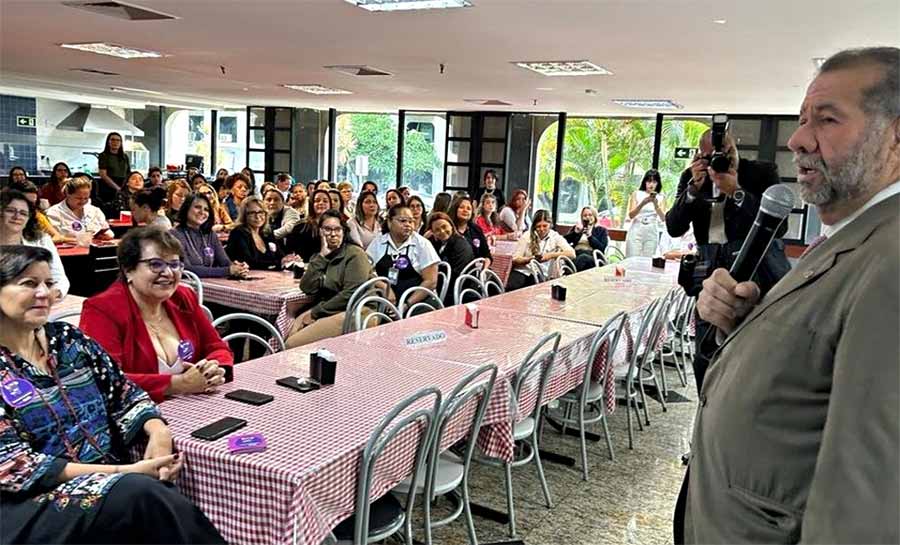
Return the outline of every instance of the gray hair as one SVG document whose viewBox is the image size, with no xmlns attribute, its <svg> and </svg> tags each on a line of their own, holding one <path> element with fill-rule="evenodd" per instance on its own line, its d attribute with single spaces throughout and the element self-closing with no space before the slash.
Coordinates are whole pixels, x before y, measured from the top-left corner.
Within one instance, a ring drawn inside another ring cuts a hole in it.
<svg viewBox="0 0 900 545">
<path fill-rule="evenodd" d="M 819 74 L 840 70 L 872 65 L 882 68 L 883 76 L 881 80 L 863 92 L 862 109 L 868 116 L 881 118 L 885 121 L 892 122 L 900 116 L 900 48 L 892 47 L 869 47 L 844 50 L 833 55 L 824 62 L 819 70 Z"/>
</svg>

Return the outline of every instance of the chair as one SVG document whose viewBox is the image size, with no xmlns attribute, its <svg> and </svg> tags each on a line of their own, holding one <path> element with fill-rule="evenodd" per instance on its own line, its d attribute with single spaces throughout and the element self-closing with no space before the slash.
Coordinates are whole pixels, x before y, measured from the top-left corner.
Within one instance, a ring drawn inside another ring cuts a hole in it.
<svg viewBox="0 0 900 545">
<path fill-rule="evenodd" d="M 498 274 L 489 269 L 484 269 L 481 274 L 482 292 L 485 298 L 505 293 L 505 288 Z"/>
<path fill-rule="evenodd" d="M 454 304 L 457 305 L 472 301 L 473 299 L 466 300 L 466 296 L 474 297 L 474 300 L 479 300 L 483 297 L 484 289 L 481 280 L 477 277 L 470 274 L 461 274 L 456 280 L 454 290 Z"/>
<path fill-rule="evenodd" d="M 468 479 L 472 456 L 483 418 L 492 393 L 497 373 L 497 367 L 493 364 L 487 364 L 478 368 L 462 379 L 444 401 L 438 414 L 435 426 L 435 435 L 431 443 L 424 475 L 416 475 L 417 493 L 424 494 L 425 516 L 424 515 L 426 545 L 432 544 L 431 528 L 449 524 L 465 512 L 470 545 L 478 545 L 470 505 Z M 448 451 L 441 452 L 442 441 L 449 423 L 458 412 L 469 407 L 474 401 L 475 405 L 471 427 L 467 434 L 469 439 L 461 457 Z M 453 512 L 446 518 L 436 521 L 431 520 L 431 504 L 434 498 L 449 494 L 458 502 Z M 406 493 L 412 484 L 412 478 L 408 478 L 393 489 L 397 493 Z M 462 499 L 455 492 L 461 488 Z"/>
<path fill-rule="evenodd" d="M 678 288 L 673 288 L 666 296 L 662 297 L 662 306 L 657 315 L 657 321 L 646 345 L 646 350 L 650 352 L 644 356 L 649 371 L 641 378 L 645 383 L 652 380 L 660 395 L 660 402 L 664 412 L 667 411 L 666 400 L 668 396 L 668 389 L 662 348 L 659 341 L 663 333 L 669 326 L 671 305 L 677 293 L 682 291 Z M 653 364 L 659 360 L 659 379 L 657 382 Z"/>
<path fill-rule="evenodd" d="M 593 250 L 592 254 L 594 259 L 595 267 L 601 267 L 607 265 L 607 257 L 599 250 Z"/>
<path fill-rule="evenodd" d="M 99 293 L 105 290 L 115 281 L 119 274 L 119 266 L 117 256 L 117 245 L 103 245 L 101 246 L 92 244 L 89 248 L 89 257 L 92 264 L 93 291 L 90 295 Z"/>
<path fill-rule="evenodd" d="M 621 249 L 617 247 L 610 244 L 607 248 L 606 255 L 606 260 L 607 264 L 611 264 L 625 259 L 625 256 Z"/>
<path fill-rule="evenodd" d="M 531 271 L 535 284 L 541 283 L 547 280 L 547 277 L 540 266 L 540 264 L 533 258 L 528 264 L 528 266 Z"/>
<path fill-rule="evenodd" d="M 452 270 L 450 264 L 444 261 L 440 261 L 438 264 L 438 294 L 442 302 L 446 300 L 446 296 L 450 289 L 450 282 L 452 274 Z"/>
<path fill-rule="evenodd" d="M 434 435 L 434 428 L 441 405 L 441 392 L 436 388 L 431 387 L 421 389 L 400 402 L 383 418 L 372 432 L 363 450 L 358 473 L 355 514 L 337 525 L 332 532 L 334 537 L 341 540 L 351 540 L 356 545 L 361 545 L 382 540 L 404 529 L 406 545 L 413 545 L 412 530 L 412 511 L 414 507 L 418 481 L 430 442 Z M 371 503 L 371 491 L 375 468 L 380 456 L 398 435 L 414 424 L 421 428 L 414 450 L 413 485 L 408 489 L 405 508 L 391 493 Z M 433 403 L 426 402 L 433 395 Z M 420 407 L 409 412 L 414 405 Z M 374 510 L 376 516 L 371 516 Z"/>
<path fill-rule="evenodd" d="M 205 315 L 209 320 L 211 323 L 214 319 L 214 316 L 212 312 L 208 307 L 204 305 L 200 305 L 201 310 L 203 311 Z"/>
<path fill-rule="evenodd" d="M 567 425 L 571 424 L 579 426 L 581 450 L 583 480 L 588 481 L 588 470 L 585 431 L 586 424 L 602 422 L 610 460 L 615 460 L 607 422 L 605 399 L 606 375 L 605 370 L 593 376 L 594 363 L 602 349 L 606 351 L 606 365 L 611 365 L 626 319 L 625 312 L 619 312 L 607 321 L 594 336 L 588 357 L 583 379 L 580 386 L 557 399 L 564 408 L 564 415 L 555 417 L 563 424 L 562 433 L 565 434 Z M 587 415 L 593 409 L 598 415 L 588 419 Z M 572 418 L 571 413 L 573 409 L 577 411 L 576 416 Z"/>
<path fill-rule="evenodd" d="M 667 357 L 671 359 L 675 365 L 682 386 L 687 386 L 687 359 L 688 349 L 684 334 L 688 334 L 691 315 L 687 312 L 691 304 L 691 300 L 684 291 L 678 290 L 679 293 L 675 294 L 671 307 L 675 311 L 671 319 L 671 323 L 667 323 L 670 335 L 663 347 L 661 358 L 664 363 Z"/>
<path fill-rule="evenodd" d="M 375 325 L 383 321 L 388 323 L 393 321 L 402 319 L 402 315 L 397 307 L 383 296 L 371 295 L 363 298 L 355 306 L 353 314 L 353 321 L 354 331 L 360 331 L 368 328 L 373 318 L 380 320 Z M 376 305 L 375 309 L 368 309 L 368 305 Z M 363 317 L 364 310 L 370 311 Z"/>
<path fill-rule="evenodd" d="M 79 308 L 77 309 L 72 309 L 64 311 L 54 314 L 49 317 L 49 321 L 65 321 L 73 325 L 78 325 L 81 313 L 81 309 Z M 70 321 L 69 318 L 77 318 L 74 321 Z"/>
<path fill-rule="evenodd" d="M 182 276 L 181 283 L 187 286 L 193 290 L 197 296 L 198 304 L 202 306 L 204 298 L 203 293 L 203 287 L 201 279 L 194 273 L 185 269 L 182 272 Z"/>
<path fill-rule="evenodd" d="M 510 398 L 511 427 L 514 440 L 527 448 L 528 452 L 524 457 L 507 462 L 479 456 L 474 459 L 481 463 L 504 467 L 507 502 L 509 518 L 509 536 L 514 538 L 516 534 L 516 521 L 513 497 L 511 468 L 527 464 L 533 460 L 536 466 L 545 501 L 547 507 L 552 509 L 552 501 L 540 458 L 539 447 L 540 426 L 544 394 L 547 382 L 552 373 L 559 345 L 561 334 L 557 332 L 546 335 L 529 351 L 517 372 L 510 390 Z M 529 416 L 519 420 L 520 411 L 526 408 L 529 402 L 525 396 L 536 388 L 537 392 Z M 542 352 L 548 344 L 552 344 L 552 348 Z"/>
<path fill-rule="evenodd" d="M 481 271 L 485 270 L 486 258 L 477 258 L 474 259 L 464 267 L 460 273 L 460 276 L 465 275 L 469 275 L 478 276 Z"/>
<path fill-rule="evenodd" d="M 407 318 L 415 315 L 416 310 L 427 312 L 444 308 L 444 306 L 438 295 L 433 291 L 421 286 L 415 286 L 406 290 L 401 297 L 397 307 L 402 318 Z M 423 293 L 427 296 L 424 300 L 411 304 L 408 303 L 409 298 L 415 293 Z"/>
<path fill-rule="evenodd" d="M 570 274 L 574 274 L 578 271 L 573 261 L 569 258 L 565 256 L 559 256 L 556 260 L 556 267 L 559 272 L 559 276 L 565 276 Z"/>
<path fill-rule="evenodd" d="M 389 280 L 385 277 L 375 277 L 363 283 L 356 289 L 348 302 L 342 328 L 342 335 L 353 331 L 353 316 L 357 302 L 367 295 L 372 294 L 381 296 L 386 298 L 389 284 Z"/>
<path fill-rule="evenodd" d="M 245 339 L 264 346 L 267 354 L 277 353 L 285 350 L 285 345 L 284 340 L 277 328 L 267 321 L 255 315 L 244 313 L 231 313 L 222 316 L 212 322 L 212 326 L 215 328 L 237 321 L 248 321 L 258 325 L 266 329 L 271 335 L 271 339 L 267 340 L 254 333 L 246 331 L 242 331 L 231 333 L 222 338 L 223 341 L 228 342 L 232 340 Z"/>
</svg>

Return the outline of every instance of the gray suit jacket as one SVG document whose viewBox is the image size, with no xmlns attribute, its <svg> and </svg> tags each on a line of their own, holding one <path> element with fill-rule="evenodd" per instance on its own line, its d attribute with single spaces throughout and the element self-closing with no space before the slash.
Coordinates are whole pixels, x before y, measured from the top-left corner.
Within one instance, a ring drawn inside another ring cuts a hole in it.
<svg viewBox="0 0 900 545">
<path fill-rule="evenodd" d="M 900 438 L 900 372 L 900 317 L 900 241 L 900 196 L 895 195 L 874 206 L 804 257 L 762 300 L 723 344 L 706 377 L 701 394 L 692 447 L 685 525 L 686 543 L 899 543 Z"/>
</svg>

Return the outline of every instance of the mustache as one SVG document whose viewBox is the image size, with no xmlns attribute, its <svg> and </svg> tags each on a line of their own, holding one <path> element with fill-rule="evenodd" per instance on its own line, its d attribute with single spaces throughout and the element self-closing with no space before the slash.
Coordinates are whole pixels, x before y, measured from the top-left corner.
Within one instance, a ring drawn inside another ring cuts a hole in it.
<svg viewBox="0 0 900 545">
<path fill-rule="evenodd" d="M 799 168 L 809 169 L 823 171 L 827 171 L 827 167 L 820 155 L 814 154 L 798 153 L 794 152 L 793 163 Z"/>
</svg>

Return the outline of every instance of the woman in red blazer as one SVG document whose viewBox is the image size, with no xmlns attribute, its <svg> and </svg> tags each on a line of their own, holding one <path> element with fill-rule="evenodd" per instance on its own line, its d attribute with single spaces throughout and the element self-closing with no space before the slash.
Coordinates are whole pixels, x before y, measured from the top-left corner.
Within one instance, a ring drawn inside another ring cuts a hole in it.
<svg viewBox="0 0 900 545">
<path fill-rule="evenodd" d="M 179 284 L 183 268 L 181 244 L 173 235 L 154 227 L 131 229 L 120 242 L 117 253 L 122 276 L 105 291 L 86 300 L 83 306 L 80 322 L 81 329 L 96 340 L 119 364 L 128 377 L 147 392 L 154 401 L 161 402 L 166 396 L 211 391 L 232 378 L 233 356 L 227 344 L 219 336 L 199 305 L 193 290 Z"/>
</svg>

